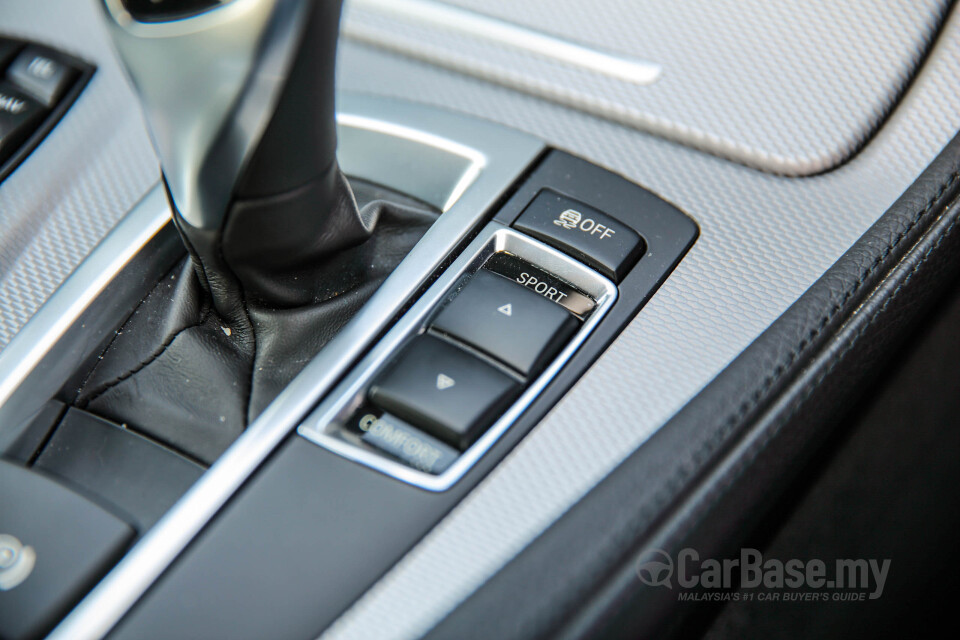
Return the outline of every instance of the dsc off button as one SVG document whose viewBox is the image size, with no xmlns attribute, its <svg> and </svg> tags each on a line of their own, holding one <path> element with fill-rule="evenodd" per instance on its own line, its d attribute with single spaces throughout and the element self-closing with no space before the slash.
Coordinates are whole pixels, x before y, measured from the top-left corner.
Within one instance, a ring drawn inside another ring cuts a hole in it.
<svg viewBox="0 0 960 640">
<path fill-rule="evenodd" d="M 634 265 L 645 250 L 645 243 L 638 233 L 617 220 L 587 205 L 549 190 L 542 190 L 527 207 L 514 225 L 517 229 L 568 252 L 617 281 Z"/>
</svg>

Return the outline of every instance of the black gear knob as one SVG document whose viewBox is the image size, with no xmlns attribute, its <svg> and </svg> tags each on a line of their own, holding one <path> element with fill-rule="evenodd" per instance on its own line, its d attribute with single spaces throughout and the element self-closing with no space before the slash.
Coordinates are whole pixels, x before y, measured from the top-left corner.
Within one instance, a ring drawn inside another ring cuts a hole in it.
<svg viewBox="0 0 960 640">
<path fill-rule="evenodd" d="M 248 301 L 278 308 L 309 303 L 296 280 L 329 254 L 366 239 L 373 221 L 363 220 L 336 162 L 334 73 L 341 0 L 103 0 L 113 40 L 141 101 L 162 168 L 178 227 L 219 312 L 230 318 Z"/>
</svg>

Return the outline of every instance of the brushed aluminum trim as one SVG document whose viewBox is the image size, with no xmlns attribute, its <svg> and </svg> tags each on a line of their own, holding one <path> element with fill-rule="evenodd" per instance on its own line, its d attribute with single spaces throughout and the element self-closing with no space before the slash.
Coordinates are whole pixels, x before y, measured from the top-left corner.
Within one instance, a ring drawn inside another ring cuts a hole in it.
<svg viewBox="0 0 960 640">
<path fill-rule="evenodd" d="M 486 156 L 471 148 L 423 131 L 352 114 L 342 113 L 337 115 L 339 144 L 338 161 L 342 170 L 348 175 L 367 179 L 417 198 L 445 212 L 456 202 L 476 179 L 486 165 Z M 413 154 L 419 159 L 413 166 L 408 160 Z"/>
<path fill-rule="evenodd" d="M 110 35 L 143 106 L 154 145 L 160 157 L 168 187 L 180 213 L 189 224 L 200 229 L 219 229 L 230 201 L 235 183 L 261 138 L 277 103 L 290 66 L 309 3 L 304 0 L 235 0 L 184 19 L 156 22 L 140 22 L 132 18 L 120 0 L 102 0 Z"/>
<path fill-rule="evenodd" d="M 571 66 L 581 68 L 639 85 L 651 85 L 662 76 L 662 65 L 602 51 L 495 18 L 432 0 L 350 0 L 346 6 L 375 11 L 402 19 L 490 41 Z M 365 40 L 362 28 L 346 20 L 343 30 L 347 36 Z"/>
</svg>

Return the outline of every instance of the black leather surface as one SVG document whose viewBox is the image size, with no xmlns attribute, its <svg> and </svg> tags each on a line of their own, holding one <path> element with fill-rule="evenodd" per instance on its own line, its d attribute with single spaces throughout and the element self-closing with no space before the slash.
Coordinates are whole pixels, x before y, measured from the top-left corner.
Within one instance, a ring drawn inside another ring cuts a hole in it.
<svg viewBox="0 0 960 640">
<path fill-rule="evenodd" d="M 189 259 L 159 282 L 128 319 L 79 388 L 73 404 L 156 439 L 204 463 L 210 465 L 365 302 L 435 220 L 435 214 L 411 201 L 396 204 L 379 199 L 385 192 L 376 186 L 357 184 L 365 219 L 378 221 L 375 232 L 364 241 L 288 272 L 282 279 L 298 290 L 300 304 L 277 306 L 236 293 L 224 297 L 233 305 L 222 314 L 205 290 Z M 212 283 L 215 292 L 221 283 Z"/>
<path fill-rule="evenodd" d="M 812 468 L 803 469 L 804 487 L 786 494 L 748 544 L 762 551 L 765 558 L 858 558 L 890 560 L 881 593 L 874 586 L 865 591 L 876 599 L 825 602 L 767 601 L 744 597 L 726 604 L 703 638 L 707 640 L 808 640 L 847 640 L 851 638 L 935 638 L 955 623 L 955 594 L 960 593 L 956 539 L 960 524 L 960 429 L 956 428 L 960 402 L 960 288 L 960 281 L 930 320 L 913 332 L 901 358 L 884 369 L 882 381 L 872 387 L 841 427 L 841 433 L 826 442 L 825 455 L 816 457 Z"/>
<path fill-rule="evenodd" d="M 791 482 L 836 424 L 835 418 L 871 380 L 960 270 L 960 239 L 956 230 L 960 143 L 956 138 L 892 207 L 813 287 L 685 408 L 539 538 L 429 633 L 430 638 L 489 638 L 660 637 L 678 632 L 697 607 L 678 601 L 676 590 L 646 586 L 637 579 L 634 566 L 644 550 L 659 548 L 671 554 L 684 547 L 696 548 L 702 557 L 717 557 L 738 549 L 745 535 Z"/>
<path fill-rule="evenodd" d="M 286 308 L 318 303 L 317 271 L 326 268 L 326 263 L 342 254 L 350 258 L 353 254 L 350 249 L 366 242 L 377 223 L 381 207 L 376 206 L 359 209 L 342 173 L 335 167 L 308 184 L 277 196 L 235 201 L 224 226 L 219 251 L 225 268 L 239 280 L 247 305 Z"/>
</svg>

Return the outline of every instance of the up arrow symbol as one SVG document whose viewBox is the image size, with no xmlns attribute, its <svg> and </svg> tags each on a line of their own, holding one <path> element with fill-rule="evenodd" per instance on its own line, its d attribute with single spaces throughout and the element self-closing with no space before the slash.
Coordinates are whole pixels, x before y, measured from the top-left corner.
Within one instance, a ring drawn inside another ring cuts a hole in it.
<svg viewBox="0 0 960 640">
<path fill-rule="evenodd" d="M 512 305 L 508 303 L 504 305 L 497 308 L 497 311 L 507 316 L 512 316 Z"/>
</svg>

